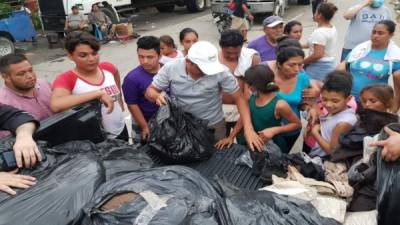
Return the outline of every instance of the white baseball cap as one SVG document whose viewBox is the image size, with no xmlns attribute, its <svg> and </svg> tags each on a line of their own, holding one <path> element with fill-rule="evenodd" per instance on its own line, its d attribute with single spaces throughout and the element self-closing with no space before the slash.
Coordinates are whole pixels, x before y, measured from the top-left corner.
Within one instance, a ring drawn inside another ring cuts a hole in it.
<svg viewBox="0 0 400 225">
<path fill-rule="evenodd" d="M 201 71 L 207 75 L 212 75 L 220 73 L 224 71 L 225 71 L 225 67 L 219 62 L 218 55 L 218 51 L 216 47 L 210 43 L 206 41 L 198 41 L 192 45 L 188 52 L 187 58 L 193 63 L 197 65 L 200 69 Z"/>
</svg>

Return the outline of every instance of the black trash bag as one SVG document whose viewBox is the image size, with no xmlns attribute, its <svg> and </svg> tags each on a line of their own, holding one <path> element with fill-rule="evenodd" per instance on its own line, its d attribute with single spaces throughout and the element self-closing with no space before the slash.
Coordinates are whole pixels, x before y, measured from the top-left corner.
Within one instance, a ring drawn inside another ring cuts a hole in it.
<svg viewBox="0 0 400 225">
<path fill-rule="evenodd" d="M 221 198 L 207 179 L 203 178 L 199 173 L 187 167 L 175 166 L 167 166 L 134 172 L 112 179 L 101 186 L 97 191 L 91 202 L 85 208 L 85 217 L 82 224 L 87 225 L 124 224 L 169 225 L 185 224 L 200 225 L 218 225 L 216 205 L 221 204 Z"/>
<path fill-rule="evenodd" d="M 320 216 L 318 212 L 312 204 L 303 200 L 266 191 L 244 191 L 236 190 L 218 182 L 219 190 L 223 190 L 224 202 L 225 204 L 221 207 L 223 215 L 221 220 L 221 225 L 287 225 L 297 224 L 300 225 L 339 225 L 340 223 L 333 219 Z"/>
<path fill-rule="evenodd" d="M 348 211 L 355 212 L 368 211 L 376 209 L 376 195 L 377 197 L 376 180 L 377 176 L 376 175 L 377 171 L 376 164 L 376 156 L 372 155 L 369 162 L 367 163 L 362 162 L 361 160 L 353 165 L 348 172 L 349 184 L 353 187 L 354 191 L 351 201 L 348 206 Z"/>
<path fill-rule="evenodd" d="M 377 198 L 378 220 L 378 225 L 398 225 L 400 222 L 400 212 L 399 214 L 400 206 L 400 160 L 393 162 L 389 162 L 383 161 L 381 157 L 382 150 L 380 147 L 377 153 L 377 191 L 378 193 Z M 400 132 L 400 123 L 387 125 L 389 128 L 397 132 Z M 380 135 L 380 140 L 385 140 L 389 137 L 383 130 Z"/>
<path fill-rule="evenodd" d="M 139 145 L 130 145 L 126 142 L 122 140 L 112 139 L 107 139 L 106 141 L 96 144 L 95 144 L 90 141 L 73 141 L 69 142 L 56 146 L 52 149 L 48 149 L 53 153 L 62 154 L 73 154 L 89 152 L 94 153 L 105 168 L 106 180 L 109 180 L 116 176 L 120 175 L 137 170 L 150 168 L 153 166 L 153 162 L 151 158 L 145 153 L 143 151 L 139 151 Z"/>
<path fill-rule="evenodd" d="M 347 166 L 350 167 L 355 163 L 361 159 L 363 154 L 363 140 L 365 136 L 373 136 L 379 133 L 383 127 L 391 123 L 397 122 L 399 119 L 397 115 L 391 113 L 383 112 L 378 111 L 369 109 L 361 109 L 356 112 L 359 116 L 359 121 L 350 131 L 345 134 L 340 136 L 339 140 L 339 144 L 337 148 L 332 152 L 330 161 L 335 162 L 341 162 L 346 163 Z"/>
<path fill-rule="evenodd" d="M 262 155 L 254 155 L 252 156 L 251 150 L 247 149 L 247 151 L 243 152 L 235 161 L 235 165 L 240 165 L 247 166 L 251 168 L 253 168 L 253 161 L 252 157 L 256 160 L 258 160 L 256 164 L 256 167 L 261 167 L 254 171 L 254 173 L 258 175 L 261 173 L 262 168 L 264 165 L 265 161 L 264 157 L 260 158 L 258 157 Z M 273 153 L 276 151 L 280 152 L 280 148 L 272 141 L 270 141 L 266 143 L 263 149 L 263 151 L 269 151 Z M 280 153 L 276 153 L 279 154 L 280 156 Z"/>
<path fill-rule="evenodd" d="M 296 167 L 301 174 L 306 177 L 315 179 L 316 180 L 321 181 L 325 181 L 325 172 L 322 166 L 314 163 L 312 162 L 310 157 L 304 153 L 300 152 L 301 153 L 289 154 L 286 156 L 286 160 L 287 158 L 289 164 Z"/>
<path fill-rule="evenodd" d="M 130 172 L 143 169 L 147 169 L 153 167 L 153 162 L 151 158 L 145 153 L 125 146 L 126 147 L 117 147 L 111 148 L 109 152 L 102 157 L 102 163 L 105 168 L 106 174 L 106 179 L 107 181 L 113 178 L 124 174 Z"/>
<path fill-rule="evenodd" d="M 266 184 L 272 184 L 272 175 L 277 175 L 275 176 L 286 178 L 287 176 L 287 162 L 285 159 L 286 154 L 281 152 L 280 148 L 272 142 L 268 142 L 268 144 L 264 146 L 263 152 L 254 151 L 250 153 L 253 163 L 252 171 L 255 176 L 260 176 L 260 180 Z"/>
<path fill-rule="evenodd" d="M 167 105 L 160 108 L 154 117 L 149 121 L 150 135 L 148 142 L 148 144 L 153 151 L 160 156 L 160 158 L 169 163 L 187 163 L 201 161 L 208 159 L 215 150 L 214 145 L 215 142 L 212 134 L 209 130 L 205 121 L 199 119 L 177 107 L 177 105 L 169 100 Z"/>
<path fill-rule="evenodd" d="M 27 189 L 17 189 L 17 195 L 13 197 L 5 193 L 0 193 L 0 224 L 8 225 L 13 224 L 20 224 L 41 225 L 46 224 L 59 225 L 74 224 L 79 223 L 82 213 L 83 206 L 90 200 L 98 186 L 105 181 L 104 170 L 94 156 L 90 154 L 60 155 L 60 156 L 48 154 L 46 160 L 38 165 L 34 170 L 22 169 L 19 174 L 30 175 L 36 177 L 37 183 L 33 186 Z"/>
</svg>

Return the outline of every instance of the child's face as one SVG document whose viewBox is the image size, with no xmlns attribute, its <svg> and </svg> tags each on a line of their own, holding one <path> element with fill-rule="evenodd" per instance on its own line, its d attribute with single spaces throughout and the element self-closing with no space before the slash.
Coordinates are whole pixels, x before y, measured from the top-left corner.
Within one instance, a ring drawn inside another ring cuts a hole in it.
<svg viewBox="0 0 400 225">
<path fill-rule="evenodd" d="M 387 110 L 385 104 L 378 99 L 369 91 L 364 91 L 361 95 L 361 104 L 363 108 L 367 109 L 371 109 L 384 112 Z"/>
<path fill-rule="evenodd" d="M 184 50 L 188 51 L 192 45 L 198 41 L 198 37 L 194 34 L 196 33 L 190 32 L 192 33 L 187 33 L 181 43 L 183 46 Z"/>
<path fill-rule="evenodd" d="M 169 54 L 173 52 L 174 50 L 175 49 L 171 47 L 162 42 L 160 42 L 160 51 L 161 55 L 165 55 L 164 56 Z"/>
<path fill-rule="evenodd" d="M 347 108 L 347 104 L 351 97 L 352 96 L 345 97 L 343 93 L 335 92 L 331 91 L 331 92 L 324 90 L 323 90 L 321 94 L 322 100 L 322 105 L 327 109 L 328 113 L 332 115 L 342 111 L 346 109 Z"/>
<path fill-rule="evenodd" d="M 300 41 L 300 40 L 302 36 L 303 29 L 301 25 L 296 25 L 294 26 L 293 26 L 289 34 L 289 37 Z"/>
</svg>

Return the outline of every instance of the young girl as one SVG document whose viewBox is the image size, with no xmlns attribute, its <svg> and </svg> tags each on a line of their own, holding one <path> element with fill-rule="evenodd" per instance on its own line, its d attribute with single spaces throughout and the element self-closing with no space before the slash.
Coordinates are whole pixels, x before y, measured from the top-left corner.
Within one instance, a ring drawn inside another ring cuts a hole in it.
<svg viewBox="0 0 400 225">
<path fill-rule="evenodd" d="M 319 120 L 319 124 L 315 124 L 311 126 L 311 130 L 309 130 L 306 140 L 308 139 L 308 145 L 311 149 L 309 155 L 312 157 L 324 157 L 330 154 L 339 141 L 339 136 L 344 133 L 345 133 L 351 129 L 357 121 L 357 118 L 353 109 L 347 105 L 350 100 L 351 100 L 352 78 L 348 73 L 336 71 L 333 71 L 327 75 L 321 90 L 321 98 L 323 107 L 327 110 L 328 114 L 320 117 Z M 310 142 L 308 136 L 310 136 L 314 139 L 316 143 L 314 146 L 310 146 Z"/>
<path fill-rule="evenodd" d="M 123 115 L 123 104 L 120 90 L 120 76 L 118 70 L 113 64 L 106 62 L 100 62 L 100 58 L 99 54 L 100 46 L 95 37 L 85 32 L 73 32 L 66 37 L 65 46 L 68 53 L 68 57 L 75 63 L 75 68 L 58 75 L 53 84 L 53 93 L 51 99 L 50 106 L 53 112 L 60 112 L 87 102 L 98 99 L 103 103 L 101 111 L 104 129 L 107 133 L 108 138 L 115 138 L 128 140 L 128 134 Z"/>
<path fill-rule="evenodd" d="M 260 138 L 266 143 L 272 139 L 280 148 L 282 152 L 287 153 L 290 151 L 285 142 L 281 134 L 293 131 L 297 129 L 301 128 L 301 122 L 294 112 L 292 111 L 290 106 L 275 93 L 280 89 L 274 82 L 274 72 L 269 68 L 263 65 L 254 65 L 248 69 L 245 73 L 244 81 L 247 83 L 254 94 L 249 98 L 249 105 L 252 121 L 255 131 L 259 133 Z M 243 126 L 240 119 L 230 135 L 216 144 L 216 147 L 220 149 L 226 146 L 230 146 L 238 133 L 239 133 Z M 283 120 L 289 121 L 285 125 L 281 125 Z"/>
<path fill-rule="evenodd" d="M 180 32 L 179 36 L 180 42 L 183 47 L 183 51 L 182 52 L 184 56 L 186 56 L 191 46 L 198 41 L 198 34 L 194 29 L 190 28 L 185 28 Z"/>
<path fill-rule="evenodd" d="M 300 38 L 301 40 L 303 30 L 302 25 L 299 21 L 294 20 L 289 22 L 284 26 L 284 32 L 285 36 L 286 36 L 293 39 L 300 41 Z"/>
<path fill-rule="evenodd" d="M 306 65 L 305 70 L 310 77 L 315 80 L 323 81 L 327 73 L 335 69 L 335 51 L 337 39 L 337 31 L 335 27 L 331 22 L 331 20 L 336 12 L 338 8 L 333 4 L 329 2 L 323 2 L 318 8 L 314 18 L 318 25 L 317 29 L 315 29 L 308 39 L 308 45 L 307 45 L 310 49 L 309 56 L 304 59 L 304 64 Z"/>
<path fill-rule="evenodd" d="M 161 57 L 159 62 L 162 64 L 166 64 L 166 63 L 174 60 L 179 58 L 183 58 L 184 56 L 182 52 L 178 50 L 177 50 L 176 46 L 172 37 L 168 35 L 164 35 L 160 37 L 160 50 L 162 57 Z"/>
<path fill-rule="evenodd" d="M 377 84 L 375 85 L 368 86 L 364 88 L 363 88 L 360 94 L 361 100 L 361 105 L 363 108 L 376 110 L 378 111 L 394 113 L 394 93 L 393 89 L 389 85 L 383 84 Z"/>
</svg>

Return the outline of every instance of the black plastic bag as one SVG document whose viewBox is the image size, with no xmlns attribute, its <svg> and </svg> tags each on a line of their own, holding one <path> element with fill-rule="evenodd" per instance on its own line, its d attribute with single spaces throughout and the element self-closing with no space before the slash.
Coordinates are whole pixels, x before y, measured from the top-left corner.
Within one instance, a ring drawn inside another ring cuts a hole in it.
<svg viewBox="0 0 400 225">
<path fill-rule="evenodd" d="M 378 220 L 378 225 L 398 225 L 400 222 L 400 160 L 393 162 L 387 162 L 382 160 L 381 157 L 382 149 L 379 149 L 377 153 L 377 191 L 378 193 L 377 198 Z M 397 132 L 400 132 L 400 123 L 387 125 L 388 127 Z M 386 140 L 389 136 L 382 130 L 379 140 Z"/>
<path fill-rule="evenodd" d="M 149 121 L 150 135 L 148 142 L 148 144 L 153 151 L 160 155 L 163 160 L 172 163 L 185 163 L 201 161 L 208 159 L 214 151 L 214 139 L 212 134 L 208 129 L 205 121 L 196 118 L 192 115 L 183 111 L 170 101 L 169 101 L 167 105 L 160 108 L 154 117 Z"/>
<path fill-rule="evenodd" d="M 309 178 L 312 178 L 319 181 L 325 181 L 325 172 L 322 166 L 313 162 L 311 158 L 305 153 L 299 152 L 301 153 L 289 154 L 285 158 L 289 161 L 288 164 L 295 166 L 302 175 Z"/>
<path fill-rule="evenodd" d="M 129 173 L 111 180 L 102 185 L 97 191 L 92 200 L 85 208 L 85 217 L 83 221 L 84 225 L 126 224 L 166 225 L 188 224 L 197 225 L 217 225 L 216 206 L 221 200 L 220 196 L 209 183 L 207 179 L 203 178 L 199 173 L 187 167 L 175 166 L 167 166 Z"/>
<path fill-rule="evenodd" d="M 145 169 L 153 167 L 153 162 L 149 156 L 145 153 L 139 150 L 139 146 L 135 145 L 131 146 L 126 142 L 121 140 L 113 139 L 109 139 L 105 141 L 98 144 L 95 144 L 89 141 L 73 141 L 69 142 L 56 146 L 52 149 L 47 150 L 54 153 L 63 154 L 75 154 L 89 152 L 95 154 L 105 168 L 106 180 L 110 180 L 112 178 L 123 174 L 141 169 Z"/>
<path fill-rule="evenodd" d="M 281 152 L 280 148 L 272 142 L 268 142 L 268 144 L 264 146 L 263 152 L 254 151 L 250 152 L 253 163 L 252 171 L 254 175 L 259 176 L 262 181 L 266 184 L 272 184 L 272 174 L 281 177 L 287 177 L 287 163 L 285 159 L 286 154 Z"/>
<path fill-rule="evenodd" d="M 17 189 L 17 195 L 13 197 L 5 193 L 0 193 L 0 224 L 20 224 L 41 225 L 45 224 L 60 225 L 73 224 L 78 223 L 82 215 L 82 208 L 91 198 L 98 186 L 105 181 L 104 172 L 103 168 L 92 154 L 76 154 L 59 156 L 51 155 L 47 155 L 47 160 L 40 164 L 33 170 L 22 169 L 19 174 L 31 175 L 37 178 L 37 183 L 33 186 L 25 190 Z"/>
<path fill-rule="evenodd" d="M 363 155 L 363 142 L 365 136 L 373 136 L 379 133 L 383 127 L 391 123 L 397 122 L 399 119 L 397 115 L 391 113 L 383 112 L 378 111 L 369 109 L 361 109 L 357 111 L 360 119 L 358 123 L 348 132 L 340 136 L 338 145 L 332 153 L 330 161 L 335 162 L 344 162 L 349 167 L 361 159 Z"/>
<path fill-rule="evenodd" d="M 225 213 L 221 218 L 221 225 L 296 225 L 338 225 L 341 224 L 333 219 L 320 216 L 317 210 L 310 203 L 303 200 L 274 193 L 267 191 L 244 191 L 236 190 L 226 186 L 224 183 L 218 182 L 220 191 L 224 196 L 224 204 L 220 213 Z"/>
</svg>

